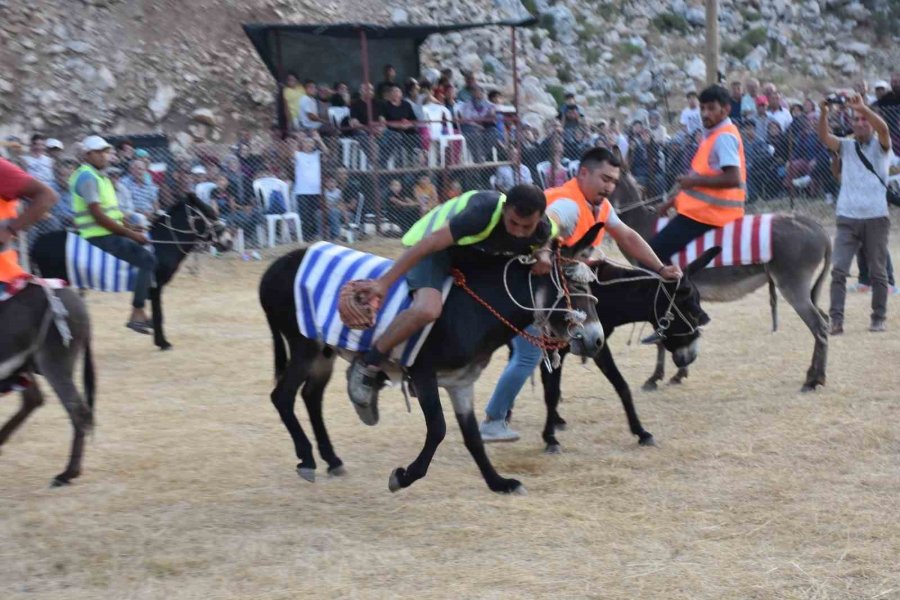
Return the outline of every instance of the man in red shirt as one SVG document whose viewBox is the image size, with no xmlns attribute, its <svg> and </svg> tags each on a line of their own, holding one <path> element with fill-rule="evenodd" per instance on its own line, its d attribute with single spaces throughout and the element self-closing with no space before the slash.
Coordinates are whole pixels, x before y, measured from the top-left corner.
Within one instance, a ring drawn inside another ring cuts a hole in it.
<svg viewBox="0 0 900 600">
<path fill-rule="evenodd" d="M 42 218 L 58 200 L 58 195 L 50 188 L 37 180 L 9 161 L 0 158 L 0 286 L 26 274 L 19 265 L 16 250 L 12 249 L 10 243 L 19 231 L 26 229 Z M 29 199 L 25 210 L 18 214 L 18 200 L 21 196 Z"/>
</svg>

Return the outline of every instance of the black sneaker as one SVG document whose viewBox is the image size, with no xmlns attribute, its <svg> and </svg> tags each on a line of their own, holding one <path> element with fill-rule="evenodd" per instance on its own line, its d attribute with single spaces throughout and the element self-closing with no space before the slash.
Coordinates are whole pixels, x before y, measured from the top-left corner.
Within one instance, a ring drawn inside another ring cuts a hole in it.
<svg viewBox="0 0 900 600">
<path fill-rule="evenodd" d="M 378 392 L 382 384 L 379 378 L 380 370 L 365 364 L 361 356 L 356 356 L 347 372 L 348 388 L 348 395 L 362 422 L 371 426 L 377 424 L 379 419 L 378 406 Z"/>
</svg>

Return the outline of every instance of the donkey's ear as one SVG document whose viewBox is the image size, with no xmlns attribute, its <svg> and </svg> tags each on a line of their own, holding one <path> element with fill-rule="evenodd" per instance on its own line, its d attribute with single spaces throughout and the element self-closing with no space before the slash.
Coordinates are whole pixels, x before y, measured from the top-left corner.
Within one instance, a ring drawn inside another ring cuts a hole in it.
<svg viewBox="0 0 900 600">
<path fill-rule="evenodd" d="M 193 192 L 187 192 L 184 199 L 186 203 L 197 205 L 200 201 L 197 195 Z"/>
<path fill-rule="evenodd" d="M 603 227 L 605 223 L 596 223 L 590 228 L 584 236 L 575 243 L 575 245 L 570 248 L 567 254 L 573 257 L 579 257 L 585 250 L 589 249 L 596 239 L 600 231 Z"/>
<path fill-rule="evenodd" d="M 707 266 L 714 258 L 720 254 L 722 248 L 718 246 L 713 246 L 713 247 L 703 252 L 698 258 L 693 261 L 686 267 L 685 272 L 689 278 Z"/>
</svg>

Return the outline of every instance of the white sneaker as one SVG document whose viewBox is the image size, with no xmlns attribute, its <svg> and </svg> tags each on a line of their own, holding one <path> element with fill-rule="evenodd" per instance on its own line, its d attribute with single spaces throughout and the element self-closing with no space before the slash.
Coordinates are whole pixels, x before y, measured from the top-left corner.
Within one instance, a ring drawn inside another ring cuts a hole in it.
<svg viewBox="0 0 900 600">
<path fill-rule="evenodd" d="M 479 429 L 483 443 L 506 442 L 512 442 L 517 441 L 520 437 L 519 433 L 510 429 L 505 420 L 484 420 L 481 424 Z"/>
</svg>

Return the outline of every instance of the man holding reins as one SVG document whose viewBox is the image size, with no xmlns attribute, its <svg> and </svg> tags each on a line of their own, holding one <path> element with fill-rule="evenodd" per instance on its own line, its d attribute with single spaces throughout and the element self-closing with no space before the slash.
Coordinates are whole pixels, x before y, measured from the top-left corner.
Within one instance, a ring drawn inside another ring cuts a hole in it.
<svg viewBox="0 0 900 600">
<path fill-rule="evenodd" d="M 621 163 L 607 148 L 597 147 L 586 152 L 581 158 L 577 175 L 562 186 L 545 190 L 548 205 L 547 215 L 558 227 L 563 246 L 573 246 L 595 223 L 605 223 L 593 244 L 598 253 L 605 231 L 613 238 L 625 255 L 644 265 L 666 279 L 678 279 L 682 273 L 677 266 L 664 264 L 640 235 L 619 219 L 608 198 L 613 193 L 621 175 Z M 500 379 L 486 408 L 486 417 L 480 428 L 483 442 L 514 441 L 520 436 L 509 428 L 506 418 L 518 393 L 541 359 L 541 351 L 521 336 L 512 341 L 513 354 Z M 526 329 L 529 334 L 535 331 Z"/>
<path fill-rule="evenodd" d="M 666 214 L 673 205 L 678 214 L 650 241 L 651 249 L 666 262 L 689 243 L 711 229 L 718 228 L 743 216 L 746 197 L 747 172 L 742 139 L 737 127 L 730 121 L 731 99 L 728 91 L 721 86 L 713 85 L 703 90 L 699 96 L 704 138 L 692 160 L 690 173 L 678 176 L 676 180 L 679 190 L 674 199 L 660 206 L 660 214 Z"/>
</svg>

